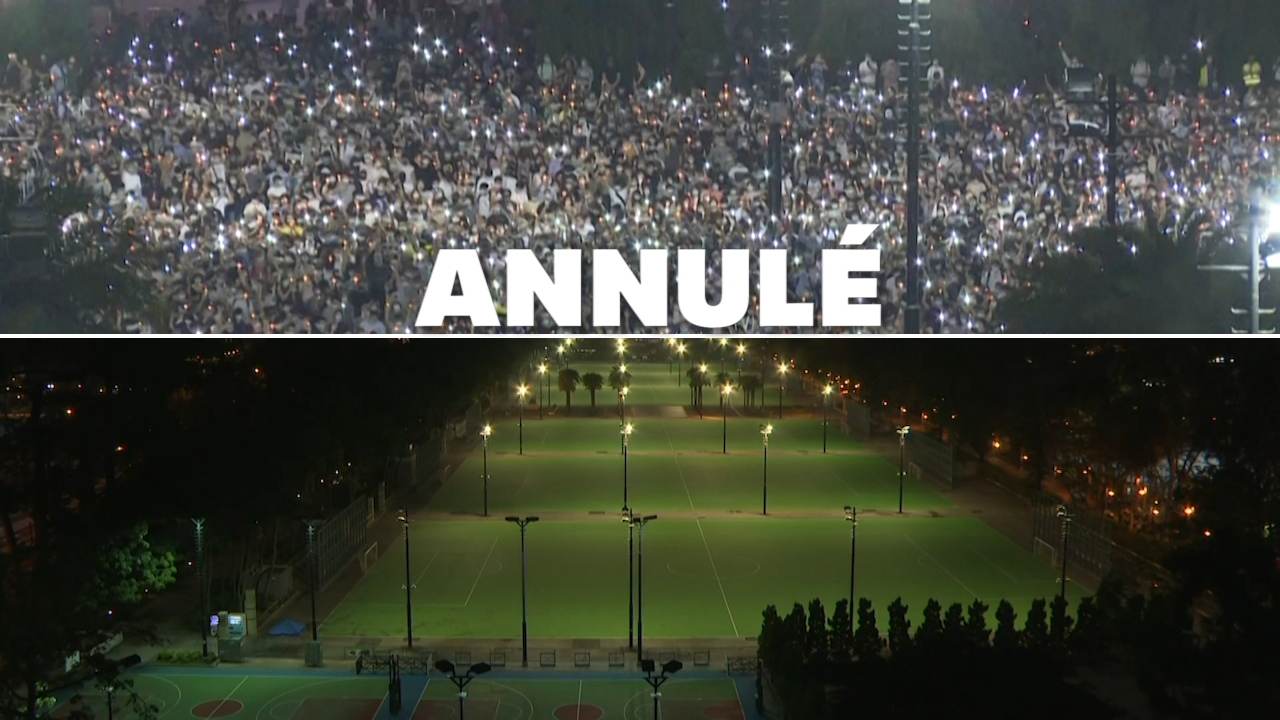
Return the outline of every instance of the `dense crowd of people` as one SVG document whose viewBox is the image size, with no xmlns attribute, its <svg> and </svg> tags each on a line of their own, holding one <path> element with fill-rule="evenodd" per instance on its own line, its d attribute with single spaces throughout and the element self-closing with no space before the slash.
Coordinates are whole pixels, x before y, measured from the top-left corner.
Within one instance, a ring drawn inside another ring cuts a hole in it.
<svg viewBox="0 0 1280 720">
<path fill-rule="evenodd" d="M 505 306 L 504 250 L 527 247 L 548 261 L 553 248 L 618 248 L 638 267 L 638 249 L 788 247 L 794 267 L 788 281 L 793 300 L 818 300 L 819 249 L 834 246 L 847 222 L 881 224 L 883 331 L 901 330 L 905 272 L 905 70 L 892 60 L 830 67 L 823 58 L 794 58 L 782 78 L 790 119 L 784 130 L 783 210 L 775 219 L 769 211 L 766 163 L 769 106 L 749 63 L 737 62 L 708 91 L 678 92 L 655 70 L 538 56 L 527 36 L 486 15 L 353 15 L 349 10 L 311 6 L 304 17 L 253 17 L 230 25 L 208 17 L 165 18 L 121 37 L 108 35 L 93 58 L 9 59 L 0 103 L 8 130 L 0 150 L 5 178 L 82 187 L 94 198 L 90 207 L 68 218 L 62 231 L 83 257 L 106 255 L 102 243 L 126 243 L 128 268 L 156 286 L 167 316 L 105 319 L 119 330 L 195 333 L 346 333 L 471 332 L 465 320 L 427 329 L 413 327 L 435 254 L 445 247 L 478 251 L 500 310 Z M 1098 119 L 1054 91 L 985 88 L 959 83 L 935 63 L 926 74 L 921 205 L 922 324 L 931 332 L 999 332 L 999 305 L 1032 267 L 1057 253 L 1072 252 L 1071 232 L 1105 221 L 1105 155 L 1098 139 L 1067 137 L 1070 121 Z M 1162 222 L 1200 212 L 1231 234 L 1251 180 L 1272 173 L 1274 90 L 1256 87 L 1250 93 L 1165 87 L 1162 73 L 1148 91 L 1153 102 L 1126 107 L 1118 211 L 1121 223 Z M 672 272 L 670 331 L 699 332 L 679 315 Z M 584 269 L 584 303 L 590 308 L 590 267 Z M 760 332 L 751 314 L 736 331 Z M 553 321 L 543 313 L 534 331 L 551 331 Z M 641 332 L 624 308 L 625 332 Z"/>
</svg>

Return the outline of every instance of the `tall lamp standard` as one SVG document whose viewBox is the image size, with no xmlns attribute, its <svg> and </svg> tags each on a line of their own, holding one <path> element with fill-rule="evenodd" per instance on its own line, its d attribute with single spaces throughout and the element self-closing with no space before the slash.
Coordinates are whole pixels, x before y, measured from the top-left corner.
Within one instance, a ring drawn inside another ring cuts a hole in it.
<svg viewBox="0 0 1280 720">
<path fill-rule="evenodd" d="M 406 611 L 407 623 L 407 645 L 410 650 L 413 646 L 413 638 L 412 593 L 413 586 L 411 582 L 410 535 L 409 519 L 407 509 L 401 508 L 398 514 L 398 520 L 402 523 L 404 530 L 405 551 L 406 555 L 405 568 Z"/>
<path fill-rule="evenodd" d="M 648 675 L 644 678 L 653 690 L 652 695 L 654 706 L 654 720 L 660 720 L 660 710 L 659 706 L 661 697 L 660 688 L 671 676 L 682 669 L 683 665 L 681 661 L 673 659 L 663 664 L 659 670 L 653 659 L 642 660 L 640 669 Z M 653 674 L 660 671 L 659 675 Z"/>
<path fill-rule="evenodd" d="M 767 515 L 767 487 L 768 447 L 769 437 L 773 430 L 772 424 L 759 426 L 763 441 L 763 491 L 762 514 Z"/>
<path fill-rule="evenodd" d="M 850 586 L 849 599 L 850 607 L 856 606 L 855 591 L 856 565 L 856 542 L 857 512 L 856 508 L 849 506 L 844 507 L 846 521 L 850 522 L 851 532 L 850 561 Z"/>
<path fill-rule="evenodd" d="M 620 360 L 619 365 L 625 365 L 625 357 L 626 347 L 624 339 L 619 338 L 617 342 L 617 348 Z"/>
<path fill-rule="evenodd" d="M 628 458 L 629 438 L 633 432 L 634 428 L 632 424 L 627 423 L 620 432 L 622 438 L 624 475 L 624 508 L 629 506 L 628 495 Z"/>
<path fill-rule="evenodd" d="M 635 616 L 636 616 L 638 657 L 643 659 L 643 538 L 645 525 L 651 521 L 657 519 L 658 515 L 637 516 L 632 509 L 626 508 L 621 521 L 634 528 L 638 528 L 639 534 L 637 553 L 637 585 L 636 590 L 637 606 Z"/>
<path fill-rule="evenodd" d="M 742 367 L 746 350 L 745 344 L 740 343 L 736 349 L 738 356 L 738 380 L 740 386 L 742 383 Z"/>
<path fill-rule="evenodd" d="M 676 346 L 677 364 L 677 370 L 676 381 L 678 386 L 683 383 L 683 377 L 682 364 L 683 356 L 686 351 L 686 345 L 682 342 L 677 342 Z"/>
<path fill-rule="evenodd" d="M 699 410 L 700 419 L 704 418 L 703 386 L 705 385 L 708 367 L 705 363 L 699 364 L 699 377 L 696 397 Z"/>
<path fill-rule="evenodd" d="M 905 444 L 906 438 L 910 432 L 910 426 L 904 426 L 897 429 L 900 440 L 899 444 L 900 448 L 899 499 L 899 514 L 903 514 L 904 487 L 905 469 Z"/>
<path fill-rule="evenodd" d="M 529 389 L 526 385 L 522 384 L 517 389 L 517 394 L 519 398 L 518 422 L 519 434 L 519 454 L 523 455 L 523 408 L 525 403 L 525 399 Z"/>
<path fill-rule="evenodd" d="M 1062 522 L 1062 552 L 1061 575 L 1061 586 L 1060 593 L 1064 602 L 1066 598 L 1067 571 L 1068 551 L 1069 530 L 1074 516 L 1070 513 L 1065 505 L 1059 505 L 1056 512 L 1057 516 Z"/>
<path fill-rule="evenodd" d="M 201 604 L 202 656 L 207 658 L 209 650 L 209 640 L 210 618 L 208 596 L 208 574 L 205 567 L 204 527 L 205 519 L 201 518 L 191 520 L 195 527 L 196 551 L 196 560 L 198 580 L 200 586 Z"/>
<path fill-rule="evenodd" d="M 318 567 L 318 562 L 316 554 L 315 537 L 317 528 L 324 523 L 320 520 L 311 519 L 306 521 L 308 546 L 310 583 L 311 587 L 310 592 L 312 623 L 312 642 L 318 642 L 317 601 Z"/>
<path fill-rule="evenodd" d="M 492 429 L 491 425 L 485 425 L 479 433 L 482 438 L 483 450 L 483 516 L 488 517 L 488 482 L 489 478 L 488 467 L 488 440 L 492 433 Z"/>
<path fill-rule="evenodd" d="M 450 661 L 441 659 L 434 663 L 435 668 L 442 673 L 458 688 L 459 710 L 459 720 L 465 720 L 465 700 L 467 696 L 465 689 L 468 684 L 478 676 L 488 673 L 491 669 L 489 663 L 483 662 L 477 663 L 468 667 L 465 674 L 459 675 L 456 666 Z"/>
<path fill-rule="evenodd" d="M 626 423 L 625 406 L 625 399 L 629 392 L 629 386 L 625 386 L 619 389 L 620 417 L 620 429 L 624 428 Z M 624 452 L 625 450 L 625 442 L 624 444 Z"/>
<path fill-rule="evenodd" d="M 724 370 L 724 360 L 725 350 L 727 346 L 728 340 L 727 338 L 720 338 L 719 342 L 720 348 L 720 373 L 723 374 Z"/>
<path fill-rule="evenodd" d="M 722 416 L 723 420 L 722 429 L 722 453 L 727 455 L 727 413 L 729 406 L 729 399 L 734 389 L 731 384 L 727 383 L 722 388 L 723 401 L 722 404 Z"/>
<path fill-rule="evenodd" d="M 539 418 L 540 420 L 544 419 L 543 414 L 542 387 L 542 383 L 540 378 L 538 385 L 539 396 Z M 539 372 L 541 375 L 545 375 L 548 369 L 545 362 L 539 365 Z"/>
<path fill-rule="evenodd" d="M 823 398 L 823 453 L 826 454 L 828 447 L 827 437 L 828 429 L 828 414 L 829 398 L 834 388 L 828 383 L 822 390 Z"/>
<path fill-rule="evenodd" d="M 788 368 L 785 362 L 779 363 L 779 415 L 780 421 L 783 417 L 783 397 L 785 386 L 785 376 Z"/>
<path fill-rule="evenodd" d="M 521 537 L 522 575 L 522 666 L 527 667 L 528 663 L 527 591 L 527 564 L 526 541 L 526 528 L 531 524 L 539 521 L 539 516 L 529 516 L 523 519 L 516 516 L 506 516 L 505 521 L 517 524 L 519 528 Z"/>
</svg>

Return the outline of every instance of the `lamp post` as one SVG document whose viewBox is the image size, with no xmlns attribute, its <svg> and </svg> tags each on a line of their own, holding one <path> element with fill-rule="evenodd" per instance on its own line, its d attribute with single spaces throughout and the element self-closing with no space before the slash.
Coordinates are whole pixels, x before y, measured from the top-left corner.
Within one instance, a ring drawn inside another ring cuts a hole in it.
<svg viewBox="0 0 1280 720">
<path fill-rule="evenodd" d="M 762 514 L 767 515 L 767 487 L 768 447 L 769 437 L 773 430 L 772 424 L 759 426 L 763 441 L 763 486 L 762 509 Z"/>
<path fill-rule="evenodd" d="M 910 432 L 910 427 L 904 425 L 896 430 L 900 439 L 899 444 L 900 448 L 899 499 L 899 514 L 903 514 L 904 488 L 905 466 L 905 441 L 907 436 Z"/>
<path fill-rule="evenodd" d="M 686 345 L 682 342 L 677 342 L 676 346 L 677 362 L 677 371 L 676 380 L 678 386 L 682 384 L 683 380 L 682 364 L 683 356 L 686 351 Z"/>
<path fill-rule="evenodd" d="M 318 560 L 316 554 L 315 537 L 317 528 L 323 523 L 319 520 L 306 520 L 307 531 L 310 581 L 310 589 L 312 638 L 312 642 L 318 642 L 317 597 L 318 573 Z"/>
<path fill-rule="evenodd" d="M 1066 598 L 1067 569 L 1068 551 L 1069 531 L 1073 516 L 1068 510 L 1065 505 L 1059 505 L 1057 509 L 1057 517 L 1062 521 L 1062 553 L 1061 576 L 1061 586 L 1060 593 L 1064 602 Z"/>
<path fill-rule="evenodd" d="M 629 505 L 628 496 L 628 457 L 629 439 L 634 429 L 633 425 L 629 423 L 624 426 L 620 433 L 622 438 L 624 475 L 624 508 Z"/>
<path fill-rule="evenodd" d="M 442 659 L 434 663 L 435 668 L 442 673 L 458 688 L 459 710 L 459 720 L 465 720 L 465 700 L 467 696 L 466 686 L 478 676 L 488 673 L 491 669 L 490 663 L 482 662 L 471 665 L 463 675 L 458 675 L 456 666 L 452 662 Z"/>
<path fill-rule="evenodd" d="M 828 414 L 829 398 L 834 388 L 828 383 L 823 389 L 822 393 L 823 397 L 823 453 L 826 454 L 828 447 L 827 437 L 828 429 Z"/>
<path fill-rule="evenodd" d="M 785 377 L 787 370 L 787 366 L 785 362 L 779 363 L 779 415 L 780 421 L 783 417 L 783 398 L 785 383 Z"/>
<path fill-rule="evenodd" d="M 404 588 L 406 592 L 407 648 L 412 649 L 413 643 L 412 589 L 411 576 L 410 541 L 410 530 L 407 509 L 401 508 L 398 514 L 398 520 L 403 524 L 406 560 L 405 565 L 405 581 Z"/>
<path fill-rule="evenodd" d="M 708 367 L 705 363 L 699 364 L 699 377 L 696 392 L 696 397 L 700 419 L 704 419 L 703 387 L 706 381 L 706 375 Z"/>
<path fill-rule="evenodd" d="M 619 391 L 620 415 L 620 429 L 624 428 L 626 423 L 625 416 L 625 399 L 629 392 L 629 386 L 624 386 Z M 625 442 L 624 444 L 624 453 L 625 451 Z"/>
<path fill-rule="evenodd" d="M 651 696 L 654 704 L 654 720 L 660 720 L 660 710 L 659 706 L 661 697 L 660 688 L 671 676 L 682 669 L 683 665 L 681 661 L 673 659 L 664 663 L 659 671 L 654 660 L 646 660 L 642 659 L 641 664 L 642 671 L 646 673 L 645 681 L 649 684 L 653 691 Z M 660 671 L 659 675 L 653 674 Z"/>
<path fill-rule="evenodd" d="M 103 688 L 106 693 L 108 702 L 107 704 L 108 720 L 114 720 L 114 697 L 115 687 L 113 682 L 107 682 Z"/>
<path fill-rule="evenodd" d="M 856 604 L 855 593 L 856 565 L 856 542 L 857 512 L 856 508 L 849 506 L 844 507 L 846 521 L 850 522 L 851 532 L 850 559 L 850 582 L 849 602 L 852 609 Z"/>
<path fill-rule="evenodd" d="M 516 516 L 507 516 L 504 521 L 515 523 L 519 527 L 521 539 L 522 574 L 522 666 L 528 667 L 528 633 L 527 610 L 527 563 L 526 540 L 526 528 L 531 524 L 539 521 L 539 516 L 530 516 L 522 519 Z"/>
<path fill-rule="evenodd" d="M 517 393 L 520 399 L 519 404 L 518 416 L 519 440 L 519 454 L 523 455 L 523 409 L 528 389 L 526 385 L 522 384 L 517 389 Z"/>
<path fill-rule="evenodd" d="M 629 508 L 625 508 L 622 521 L 633 528 L 638 528 L 639 534 L 637 553 L 637 566 L 636 570 L 637 582 L 636 590 L 637 606 L 635 616 L 636 617 L 638 657 L 643 659 L 643 544 L 644 528 L 647 523 L 658 518 L 658 515 L 638 516 Z"/>
<path fill-rule="evenodd" d="M 618 363 L 621 365 L 625 365 L 625 354 L 626 348 L 625 341 L 620 338 L 617 341 L 617 348 L 620 362 Z"/>
<path fill-rule="evenodd" d="M 486 424 L 479 433 L 482 438 L 483 450 L 483 516 L 488 517 L 488 482 L 489 478 L 488 467 L 488 440 L 492 433 L 492 427 Z"/>
<path fill-rule="evenodd" d="M 724 372 L 724 356 L 728 341 L 727 338 L 720 338 L 719 342 L 720 348 L 720 373 L 723 374 Z"/>
<path fill-rule="evenodd" d="M 746 350 L 745 344 L 740 343 L 736 349 L 738 356 L 739 363 L 738 368 L 738 380 L 740 386 L 742 383 L 742 367 Z"/>
<path fill-rule="evenodd" d="M 208 657 L 209 647 L 209 623 L 210 619 L 208 595 L 208 574 L 205 567 L 204 526 L 205 518 L 191 519 L 195 527 L 196 553 L 196 561 L 198 581 L 200 588 L 202 644 L 202 657 Z"/>
<path fill-rule="evenodd" d="M 729 408 L 729 399 L 734 389 L 731 384 L 727 383 L 722 388 L 722 416 L 723 420 L 722 431 L 722 453 L 727 455 L 727 412 Z"/>
<path fill-rule="evenodd" d="M 540 420 L 544 419 L 543 412 L 542 389 L 542 382 L 540 378 L 538 385 L 539 397 L 538 395 L 539 407 L 539 418 Z M 540 364 L 538 368 L 541 375 L 545 375 L 547 372 L 547 366 L 545 362 Z"/>
</svg>

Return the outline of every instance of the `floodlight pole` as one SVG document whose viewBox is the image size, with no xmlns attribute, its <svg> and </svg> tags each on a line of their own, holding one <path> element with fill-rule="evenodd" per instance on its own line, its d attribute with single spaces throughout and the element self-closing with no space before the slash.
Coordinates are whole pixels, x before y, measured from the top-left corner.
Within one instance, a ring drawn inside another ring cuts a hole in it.
<svg viewBox="0 0 1280 720">
<path fill-rule="evenodd" d="M 1058 507 L 1057 514 L 1062 522 L 1062 548 L 1061 581 L 1060 596 L 1065 602 L 1066 598 L 1067 573 L 1068 551 L 1069 531 L 1073 516 L 1063 504 Z"/>
<path fill-rule="evenodd" d="M 856 508 L 846 506 L 845 510 L 846 514 L 846 520 L 850 522 L 851 530 L 850 563 L 850 588 L 849 597 L 850 607 L 853 608 L 856 604 L 855 586 L 856 572 L 856 542 L 857 514 Z"/>
<path fill-rule="evenodd" d="M 192 519 L 195 528 L 196 550 L 197 556 L 196 560 L 198 581 L 200 587 L 201 605 L 202 657 L 208 657 L 209 651 L 209 625 L 210 617 L 209 608 L 207 570 L 205 566 L 204 518 Z"/>
<path fill-rule="evenodd" d="M 722 394 L 722 454 L 727 454 L 727 417 L 728 405 L 725 401 L 728 395 L 727 388 Z"/>
<path fill-rule="evenodd" d="M 518 392 L 519 401 L 518 418 L 518 440 L 519 454 L 523 455 L 523 409 L 525 400 L 524 397 L 525 393 L 523 392 L 525 386 L 521 385 L 521 392 Z"/>
<path fill-rule="evenodd" d="M 479 432 L 482 438 L 483 450 L 483 514 L 486 518 L 489 514 L 488 503 L 488 482 L 489 478 L 488 467 L 488 440 L 492 432 L 492 427 L 487 425 Z"/>
<path fill-rule="evenodd" d="M 780 365 L 779 372 L 779 420 L 783 419 L 783 398 L 786 372 L 785 365 Z"/>
<path fill-rule="evenodd" d="M 905 459 L 905 440 L 910 431 L 910 426 L 904 426 L 896 430 L 900 438 L 900 446 L 899 499 L 899 514 L 903 514 L 904 498 Z"/>
<path fill-rule="evenodd" d="M 634 624 L 635 618 L 635 583 L 634 524 L 634 514 L 629 508 L 623 507 L 624 521 L 628 523 L 629 585 L 629 600 L 628 607 L 629 614 L 628 618 L 629 642 L 628 648 L 632 650 L 635 646 Z"/>
<path fill-rule="evenodd" d="M 630 508 L 624 509 L 623 522 L 628 523 L 632 528 L 639 527 L 639 535 L 637 553 L 637 592 L 636 631 L 638 654 L 638 659 L 643 659 L 643 546 L 644 528 L 647 523 L 658 518 L 657 514 L 646 516 L 637 516 Z"/>
<path fill-rule="evenodd" d="M 824 388 L 823 395 L 823 454 L 827 454 L 828 446 L 827 436 L 828 428 L 828 408 L 830 392 L 830 387 L 829 385 Z"/>
<path fill-rule="evenodd" d="M 321 521 L 317 520 L 309 520 L 306 522 L 307 528 L 308 550 L 310 569 L 310 588 L 312 640 L 318 642 L 317 597 L 318 573 L 318 560 L 316 555 L 315 538 L 317 527 Z"/>
<path fill-rule="evenodd" d="M 403 525 L 404 529 L 405 555 L 405 583 L 404 588 L 406 592 L 407 645 L 410 650 L 413 646 L 413 626 L 412 603 L 411 595 L 413 586 L 411 580 L 410 533 L 409 519 L 406 509 L 401 509 L 399 518 Z"/>
<path fill-rule="evenodd" d="M 629 438 L 632 429 L 631 426 L 625 426 L 621 433 L 623 448 L 624 484 L 624 508 L 629 507 L 628 459 L 629 453 Z"/>
<path fill-rule="evenodd" d="M 528 667 L 528 633 L 527 610 L 527 567 L 526 530 L 529 525 L 540 520 L 538 516 L 530 516 L 522 519 L 515 516 L 508 516 L 504 520 L 517 524 L 520 530 L 521 542 L 522 572 L 522 667 Z"/>
<path fill-rule="evenodd" d="M 763 455 L 762 514 L 767 516 L 767 489 L 768 447 L 769 436 L 772 431 L 772 426 L 761 426 L 761 433 L 763 441 Z"/>
</svg>

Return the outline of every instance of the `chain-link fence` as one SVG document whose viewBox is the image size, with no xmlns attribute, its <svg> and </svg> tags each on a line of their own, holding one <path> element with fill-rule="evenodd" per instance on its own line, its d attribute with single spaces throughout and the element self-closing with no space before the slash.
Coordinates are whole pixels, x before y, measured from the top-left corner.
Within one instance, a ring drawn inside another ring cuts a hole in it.
<svg viewBox="0 0 1280 720">
<path fill-rule="evenodd" d="M 914 476 L 924 479 L 948 489 L 952 488 L 954 483 L 953 463 L 954 459 L 954 450 L 950 445 L 918 432 L 911 432 L 906 437 L 906 461 L 911 472 Z"/>
<path fill-rule="evenodd" d="M 847 408 L 847 428 L 850 436 L 864 440 L 869 440 L 871 435 L 871 413 L 869 408 L 865 405 L 849 398 L 846 402 Z"/>
<path fill-rule="evenodd" d="M 1103 517 L 1083 512 L 1076 512 L 1063 504 L 1059 498 L 1041 492 L 1036 494 L 1033 504 L 1034 516 L 1033 541 L 1036 555 L 1056 566 L 1062 562 L 1065 540 L 1068 563 L 1074 565 L 1099 578 L 1105 577 L 1111 571 L 1113 548 L 1110 525 Z M 1064 519 L 1059 516 L 1059 508 L 1065 508 L 1070 515 L 1069 529 L 1064 537 Z"/>
<path fill-rule="evenodd" d="M 362 495 L 349 506 L 328 520 L 316 530 L 315 545 L 318 585 L 321 590 L 360 552 L 364 550 L 369 526 L 373 520 L 369 498 Z"/>
</svg>

